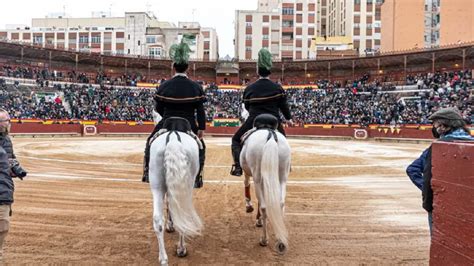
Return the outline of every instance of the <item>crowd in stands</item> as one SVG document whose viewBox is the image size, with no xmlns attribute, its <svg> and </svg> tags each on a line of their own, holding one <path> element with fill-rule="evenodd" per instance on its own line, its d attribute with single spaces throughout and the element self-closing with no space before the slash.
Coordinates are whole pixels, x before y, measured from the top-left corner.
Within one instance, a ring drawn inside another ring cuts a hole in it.
<svg viewBox="0 0 474 266">
<path fill-rule="evenodd" d="M 85 86 L 79 87 L 72 85 L 61 90 L 64 94 L 64 98 L 69 106 L 69 118 L 88 120 L 97 120 L 100 122 L 105 120 L 114 121 L 132 121 L 141 122 L 151 120 L 152 116 L 152 110 L 154 106 L 153 101 L 153 90 L 124 89 L 110 88 L 112 89 L 102 88 L 96 88 L 89 86 Z"/>
<path fill-rule="evenodd" d="M 126 86 L 135 87 L 138 82 L 147 80 L 146 78 L 138 74 L 133 74 L 110 77 L 104 73 L 99 71 L 93 75 L 86 73 L 77 72 L 73 70 L 66 73 L 55 70 L 50 70 L 46 68 L 36 67 L 37 68 L 25 67 L 13 67 L 5 64 L 0 70 L 0 73 L 4 76 L 16 78 L 32 79 L 36 80 L 37 84 L 42 87 L 47 86 L 50 81 L 60 81 L 85 84 L 96 84 L 118 86 Z M 148 82 L 159 83 L 159 80 L 148 80 Z"/>
<path fill-rule="evenodd" d="M 289 105 L 297 124 L 311 123 L 316 124 L 388 124 L 392 125 L 415 124 L 429 124 L 428 118 L 433 112 L 443 107 L 457 107 L 468 122 L 473 118 L 472 71 L 458 71 L 456 72 L 436 73 L 408 76 L 405 82 L 416 90 L 409 92 L 397 91 L 395 86 L 377 81 L 370 81 L 370 76 L 364 76 L 358 80 L 344 83 L 324 81 L 317 81 L 318 89 L 288 89 L 287 94 Z M 5 84 L 0 86 L 0 100 L 2 107 L 8 109 L 14 118 L 65 119 L 128 121 L 144 122 L 152 120 L 153 97 L 154 89 L 118 88 L 111 86 L 93 86 L 84 84 L 66 85 L 55 85 L 55 97 L 47 97 L 37 92 L 41 91 L 40 86 L 31 92 L 24 92 L 20 89 L 9 89 Z M 206 88 L 207 103 L 205 104 L 209 121 L 218 118 L 240 118 L 242 90 L 223 90 L 212 84 Z M 42 78 L 49 74 L 42 71 L 19 69 L 6 69 L 8 75 L 35 78 Z M 105 76 L 101 76 L 99 81 L 114 83 Z"/>
</svg>

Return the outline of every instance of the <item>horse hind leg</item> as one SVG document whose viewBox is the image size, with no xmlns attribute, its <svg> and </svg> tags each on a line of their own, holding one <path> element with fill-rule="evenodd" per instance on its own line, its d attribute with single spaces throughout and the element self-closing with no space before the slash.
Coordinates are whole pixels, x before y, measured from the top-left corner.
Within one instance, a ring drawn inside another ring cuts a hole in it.
<svg viewBox="0 0 474 266">
<path fill-rule="evenodd" d="M 262 228 L 262 236 L 260 240 L 260 244 L 263 248 L 264 247 L 268 245 L 267 226 L 267 222 L 266 221 L 267 217 L 266 210 L 265 208 L 261 208 L 261 212 Z"/>
<path fill-rule="evenodd" d="M 259 228 L 263 227 L 263 221 L 261 213 L 260 202 L 258 205 L 256 219 L 256 227 L 260 227 Z"/>
<path fill-rule="evenodd" d="M 166 231 L 168 233 L 174 233 L 175 231 L 172 218 L 169 210 L 169 206 L 167 203 L 167 214 Z"/>
<path fill-rule="evenodd" d="M 184 235 L 180 233 L 179 240 L 177 247 L 177 256 L 181 258 L 186 257 L 187 255 L 187 250 L 185 246 L 185 244 Z"/>
<path fill-rule="evenodd" d="M 284 182 L 282 182 L 280 186 L 281 186 L 281 192 L 280 190 L 281 196 L 281 200 L 280 205 L 282 210 L 283 216 L 285 213 L 285 206 L 286 194 L 286 190 L 287 184 L 286 186 L 286 181 Z"/>
<path fill-rule="evenodd" d="M 154 202 L 154 207 L 153 222 L 154 230 L 158 240 L 159 252 L 159 260 L 161 265 L 168 265 L 168 259 L 165 247 L 164 236 L 164 224 L 163 205 L 163 201 L 164 197 L 162 192 L 161 194 L 157 189 L 152 190 L 153 194 Z"/>
<path fill-rule="evenodd" d="M 245 193 L 246 211 L 248 213 L 252 213 L 254 210 L 254 208 L 251 201 L 250 184 L 250 175 L 249 177 L 246 173 L 245 175 L 245 179 L 244 183 L 245 187 Z"/>
</svg>

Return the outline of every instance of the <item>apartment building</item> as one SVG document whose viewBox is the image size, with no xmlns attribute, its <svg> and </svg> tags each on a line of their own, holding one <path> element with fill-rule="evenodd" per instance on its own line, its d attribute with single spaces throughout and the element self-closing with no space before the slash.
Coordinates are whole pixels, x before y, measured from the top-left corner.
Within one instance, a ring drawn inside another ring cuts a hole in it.
<svg viewBox="0 0 474 266">
<path fill-rule="evenodd" d="M 434 47 L 472 41 L 474 41 L 474 1 L 470 0 L 386 0 L 382 7 L 382 51 L 402 50 L 427 47 Z"/>
<path fill-rule="evenodd" d="M 311 42 L 316 33 L 317 26 L 316 19 L 316 0 L 259 0 L 257 10 L 237 10 L 235 21 L 235 37 L 234 41 L 235 49 L 235 57 L 241 60 L 254 60 L 258 58 L 258 51 L 262 48 L 267 48 L 273 55 L 275 59 L 289 59 L 293 60 L 308 59 L 310 55 Z"/>
<path fill-rule="evenodd" d="M 384 0 L 318 0 L 318 4 L 322 5 L 320 6 L 321 13 L 318 22 L 321 26 L 321 36 L 333 37 L 342 36 L 351 37 L 354 49 L 360 54 L 367 54 L 375 52 L 379 50 L 381 45 L 381 6 Z"/>
<path fill-rule="evenodd" d="M 59 16 L 44 18 L 32 18 L 32 26 L 15 26 L 0 31 L 0 39 L 35 44 L 43 47 L 117 55 L 132 55 L 149 56 L 157 58 L 166 58 L 171 45 L 180 41 L 184 37 L 188 38 L 192 52 L 191 59 L 218 60 L 218 37 L 215 29 L 202 27 L 196 22 L 179 22 L 178 27 L 173 23 L 160 21 L 152 14 L 144 12 L 127 12 L 124 17 L 109 17 L 71 18 Z"/>
</svg>

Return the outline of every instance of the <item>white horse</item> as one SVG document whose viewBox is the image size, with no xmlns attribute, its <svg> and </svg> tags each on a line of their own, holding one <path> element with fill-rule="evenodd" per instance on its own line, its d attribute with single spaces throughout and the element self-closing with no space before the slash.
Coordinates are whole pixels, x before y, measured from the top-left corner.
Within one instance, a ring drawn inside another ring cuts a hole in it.
<svg viewBox="0 0 474 266">
<path fill-rule="evenodd" d="M 288 247 L 288 233 L 284 221 L 284 209 L 286 193 L 286 183 L 290 172 L 291 152 L 290 147 L 286 139 L 282 134 L 275 130 L 261 129 L 250 135 L 244 144 L 240 158 L 241 164 L 245 174 L 245 192 L 247 204 L 247 212 L 253 212 L 250 196 L 250 176 L 252 176 L 254 181 L 259 207 L 257 217 L 257 227 L 263 227 L 263 234 L 260 240 L 260 246 L 268 246 L 267 225 L 266 220 L 268 218 L 277 239 L 276 248 L 277 252 L 281 255 L 285 253 Z"/>
<path fill-rule="evenodd" d="M 164 134 L 160 136 L 152 143 L 150 153 L 149 179 L 153 198 L 153 226 L 158 239 L 159 251 L 159 260 L 162 265 L 166 265 L 168 261 L 164 240 L 164 230 L 172 233 L 176 229 L 179 234 L 179 240 L 177 248 L 177 253 L 178 257 L 183 257 L 187 255 L 187 251 L 185 245 L 185 239 L 191 237 L 200 235 L 203 225 L 193 205 L 193 198 L 192 196 L 195 178 L 199 170 L 199 148 L 195 139 L 185 133 L 173 131 Z M 165 225 L 164 210 L 165 195 L 168 203 L 168 220 Z"/>
</svg>

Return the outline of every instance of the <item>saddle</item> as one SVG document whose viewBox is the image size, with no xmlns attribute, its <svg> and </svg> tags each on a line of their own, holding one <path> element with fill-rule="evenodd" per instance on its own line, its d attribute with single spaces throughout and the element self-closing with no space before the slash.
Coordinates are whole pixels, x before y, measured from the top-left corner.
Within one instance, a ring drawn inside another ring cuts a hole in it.
<svg viewBox="0 0 474 266">
<path fill-rule="evenodd" d="M 163 128 L 158 131 L 150 140 L 149 146 L 160 136 L 164 134 L 169 133 L 167 136 L 166 143 L 168 143 L 171 135 L 173 132 L 177 136 L 179 141 L 181 142 L 181 138 L 177 132 L 185 133 L 192 137 L 197 143 L 200 150 L 203 150 L 203 145 L 199 138 L 195 135 L 188 120 L 180 117 L 171 117 L 164 120 Z"/>
<path fill-rule="evenodd" d="M 278 139 L 275 130 L 277 130 L 279 122 L 278 120 L 279 119 L 274 116 L 270 114 L 261 114 L 256 117 L 253 124 L 253 128 L 247 132 L 242 136 L 241 141 L 242 144 L 254 133 L 259 130 L 268 130 L 269 134 L 268 133 L 267 141 L 271 139 L 273 137 L 276 142 L 278 142 Z"/>
<path fill-rule="evenodd" d="M 186 133 L 192 130 L 191 127 L 191 126 L 188 120 L 180 117 L 169 117 L 171 118 L 167 118 L 164 122 L 163 128 L 169 131 L 176 131 Z"/>
<path fill-rule="evenodd" d="M 279 122 L 277 118 L 274 116 L 270 114 L 261 114 L 256 117 L 253 124 L 253 127 L 259 129 L 271 129 L 276 130 L 278 127 Z"/>
</svg>

